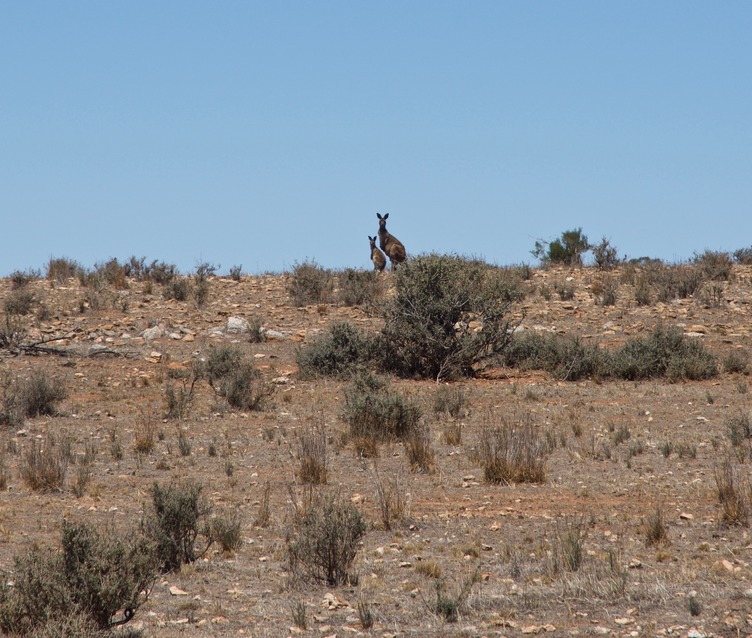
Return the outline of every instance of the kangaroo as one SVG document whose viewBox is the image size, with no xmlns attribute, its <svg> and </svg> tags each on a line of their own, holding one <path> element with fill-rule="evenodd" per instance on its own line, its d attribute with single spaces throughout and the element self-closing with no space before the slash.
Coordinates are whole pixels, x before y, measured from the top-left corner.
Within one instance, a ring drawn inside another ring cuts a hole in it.
<svg viewBox="0 0 752 638">
<path fill-rule="evenodd" d="M 372 237 L 370 235 L 369 238 L 371 249 L 371 259 L 374 265 L 374 269 L 378 272 L 383 272 L 385 268 L 386 264 L 386 258 L 384 254 L 376 245 L 376 236 Z"/>
<path fill-rule="evenodd" d="M 386 230 L 386 221 L 389 216 L 388 212 L 384 217 L 377 213 L 379 224 L 378 236 L 380 241 L 380 248 L 389 257 L 391 264 L 391 269 L 394 270 L 398 264 L 404 261 L 406 257 L 406 252 L 403 244 Z"/>
</svg>

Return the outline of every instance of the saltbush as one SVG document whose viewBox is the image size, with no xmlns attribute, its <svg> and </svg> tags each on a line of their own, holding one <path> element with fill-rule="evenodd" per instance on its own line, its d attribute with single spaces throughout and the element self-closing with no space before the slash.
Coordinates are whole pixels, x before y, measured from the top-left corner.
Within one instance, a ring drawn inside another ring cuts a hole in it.
<svg viewBox="0 0 752 638">
<path fill-rule="evenodd" d="M 510 337 L 510 323 L 506 316 L 518 292 L 507 277 L 500 276 L 497 270 L 480 261 L 449 255 L 428 254 L 405 262 L 395 274 L 395 296 L 387 308 L 382 336 L 383 369 L 403 377 L 441 379 L 473 376 L 495 354 L 505 347 Z"/>
<path fill-rule="evenodd" d="M 296 357 L 301 376 L 308 379 L 324 376 L 330 376 L 342 378 L 351 376 L 356 370 L 369 365 L 376 361 L 378 346 L 376 339 L 347 321 L 334 323 L 324 332 L 314 338 L 310 344 L 298 349 Z"/>
</svg>

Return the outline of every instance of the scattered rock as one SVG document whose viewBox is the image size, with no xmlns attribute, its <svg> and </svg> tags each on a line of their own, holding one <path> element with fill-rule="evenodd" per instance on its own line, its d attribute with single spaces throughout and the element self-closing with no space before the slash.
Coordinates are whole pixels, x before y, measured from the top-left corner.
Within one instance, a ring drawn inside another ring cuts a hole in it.
<svg viewBox="0 0 752 638">
<path fill-rule="evenodd" d="M 152 340 L 163 337 L 165 333 L 163 329 L 158 326 L 153 326 L 155 327 L 148 328 L 143 331 L 140 336 L 147 340 Z"/>
<path fill-rule="evenodd" d="M 250 332 L 250 324 L 248 320 L 242 317 L 228 317 L 226 325 L 226 332 L 229 334 L 241 334 Z"/>
</svg>

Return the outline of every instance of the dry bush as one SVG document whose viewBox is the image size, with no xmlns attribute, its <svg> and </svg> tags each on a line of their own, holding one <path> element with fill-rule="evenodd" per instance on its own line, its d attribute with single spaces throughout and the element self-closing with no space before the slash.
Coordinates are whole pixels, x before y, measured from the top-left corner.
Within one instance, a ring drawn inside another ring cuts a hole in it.
<svg viewBox="0 0 752 638">
<path fill-rule="evenodd" d="M 68 465 L 70 458 L 70 441 L 66 439 L 60 441 L 52 434 L 48 433 L 42 441 L 32 439 L 27 446 L 21 460 L 20 474 L 23 480 L 30 489 L 43 492 L 60 491 L 64 489 Z"/>
<path fill-rule="evenodd" d="M 294 305 L 299 307 L 307 305 L 330 303 L 333 297 L 335 281 L 334 275 L 330 270 L 322 268 L 314 261 L 307 260 L 300 264 L 294 264 L 288 285 L 288 292 Z"/>
<path fill-rule="evenodd" d="M 649 547 L 668 542 L 668 530 L 663 517 L 663 513 L 660 507 L 657 507 L 653 513 L 646 518 L 643 525 L 646 543 Z"/>
<path fill-rule="evenodd" d="M 517 423 L 504 420 L 499 424 L 486 425 L 481 431 L 475 452 L 476 459 L 482 468 L 485 480 L 492 484 L 539 483 L 545 482 L 546 476 L 545 468 L 546 456 L 545 442 L 538 427 L 530 418 L 526 417 Z"/>
<path fill-rule="evenodd" d="M 258 512 L 254 520 L 254 526 L 262 528 L 266 528 L 270 525 L 271 519 L 270 497 L 271 491 L 271 484 L 267 481 L 264 486 L 261 499 L 260 500 Z"/>
<path fill-rule="evenodd" d="M 165 572 L 177 570 L 185 563 L 190 563 L 203 556 L 213 541 L 209 519 L 211 507 L 202 493 L 203 488 L 202 484 L 189 482 L 169 485 L 163 488 L 156 481 L 151 488 L 152 503 L 144 515 L 142 529 L 146 536 L 154 542 L 156 555 L 161 569 Z M 204 548 L 197 548 L 198 539 L 201 535 L 204 539 Z"/>
<path fill-rule="evenodd" d="M 2 382 L 3 400 L 0 412 L 0 424 L 19 425 L 27 418 L 33 418 L 39 416 L 54 416 L 57 412 L 57 404 L 67 397 L 67 390 L 62 380 L 55 377 L 50 377 L 46 371 L 39 369 L 33 371 L 28 378 L 18 378 L 14 379 L 6 375 Z"/>
<path fill-rule="evenodd" d="M 48 263 L 46 277 L 52 282 L 63 284 L 70 278 L 76 278 L 83 270 L 82 266 L 77 262 L 66 258 L 51 258 Z"/>
<path fill-rule="evenodd" d="M 411 470 L 429 473 L 433 471 L 435 464 L 435 455 L 431 445 L 430 429 L 425 425 L 413 428 L 409 435 L 405 438 L 405 449 Z"/>
<path fill-rule="evenodd" d="M 205 362 L 197 365 L 194 374 L 195 378 L 205 378 L 217 394 L 225 399 L 228 405 L 232 408 L 245 411 L 261 410 L 273 393 L 273 388 L 265 382 L 261 373 L 256 367 L 253 361 L 245 357 L 239 349 L 233 346 L 223 346 L 216 348 L 212 348 Z"/>
<path fill-rule="evenodd" d="M 154 449 L 156 445 L 157 431 L 157 427 L 154 416 L 150 412 L 142 411 L 139 416 L 138 422 L 135 427 L 134 436 L 134 450 L 140 454 L 150 454 Z"/>
<path fill-rule="evenodd" d="M 479 572 L 475 572 L 470 576 L 465 578 L 454 594 L 448 594 L 446 588 L 446 582 L 442 579 L 437 579 L 434 585 L 434 589 L 435 597 L 431 600 L 424 600 L 424 603 L 430 612 L 441 618 L 448 623 L 457 622 L 462 614 L 468 606 L 468 600 L 474 585 L 481 581 L 481 576 Z"/>
<path fill-rule="evenodd" d="M 732 350 L 722 359 L 722 365 L 725 372 L 730 373 L 740 373 L 747 374 L 750 358 L 748 350 Z"/>
<path fill-rule="evenodd" d="M 572 572 L 578 571 L 582 565 L 585 557 L 584 543 L 587 537 L 587 525 L 584 519 L 580 518 L 573 519 L 567 518 L 562 521 L 558 521 L 553 532 L 553 538 L 551 552 L 549 556 L 549 569 L 552 574 L 558 574 L 563 571 Z"/>
<path fill-rule="evenodd" d="M 344 584 L 352 579 L 350 569 L 360 546 L 360 542 L 366 531 L 366 524 L 360 512 L 337 492 L 319 492 L 311 495 L 307 503 L 296 508 L 296 514 L 287 538 L 287 552 L 291 572 L 305 580 L 324 583 L 330 587 Z"/>
<path fill-rule="evenodd" d="M 23 316 L 27 315 L 31 313 L 36 299 L 34 293 L 26 289 L 13 290 L 3 301 L 3 309 L 8 315 Z"/>
<path fill-rule="evenodd" d="M 724 525 L 747 525 L 749 520 L 750 508 L 752 504 L 752 486 L 748 478 L 734 468 L 730 461 L 726 460 L 720 466 L 716 466 L 714 473 L 716 492 L 721 508 L 721 519 Z"/>
<path fill-rule="evenodd" d="M 243 544 L 243 539 L 241 534 L 242 526 L 242 520 L 238 509 L 231 509 L 228 514 L 211 517 L 209 534 L 213 541 L 218 544 L 224 552 L 234 552 L 240 549 Z"/>
<path fill-rule="evenodd" d="M 326 484 L 328 475 L 326 428 L 312 426 L 300 435 L 298 439 L 297 453 L 299 464 L 297 475 L 300 481 L 305 484 L 318 485 Z"/>
<path fill-rule="evenodd" d="M 147 598 L 157 575 L 151 544 L 142 535 L 122 535 L 109 528 L 102 532 L 84 523 L 73 523 L 63 520 L 61 552 L 33 548 L 24 556 L 15 558 L 12 587 L 8 585 L 8 577 L 4 578 L 0 591 L 0 629 L 5 633 L 16 635 L 72 637 L 107 636 L 102 631 L 129 621 Z M 122 609 L 123 619 L 116 618 Z"/>
<path fill-rule="evenodd" d="M 731 279 L 733 270 L 733 260 L 731 254 L 723 251 L 718 251 L 706 250 L 702 253 L 695 253 L 691 261 L 701 272 L 705 279 L 713 281 L 727 281 Z"/>
<path fill-rule="evenodd" d="M 459 446 L 462 442 L 462 431 L 463 427 L 462 423 L 450 423 L 445 425 L 442 431 L 442 438 L 445 445 L 454 446 Z"/>
</svg>

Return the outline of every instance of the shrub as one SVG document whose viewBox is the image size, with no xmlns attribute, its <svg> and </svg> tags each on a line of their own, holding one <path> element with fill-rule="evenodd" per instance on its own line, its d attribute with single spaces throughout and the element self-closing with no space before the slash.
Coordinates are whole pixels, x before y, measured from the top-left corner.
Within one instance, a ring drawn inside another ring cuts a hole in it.
<svg viewBox="0 0 752 638">
<path fill-rule="evenodd" d="M 651 333 L 643 337 L 637 337 L 628 341 L 617 351 L 612 354 L 610 366 L 612 375 L 622 379 L 631 380 L 665 377 L 672 381 L 685 380 L 697 380 L 711 378 L 718 374 L 716 359 L 707 352 L 700 341 L 686 338 L 679 328 L 661 325 Z"/>
<path fill-rule="evenodd" d="M 480 574 L 476 572 L 471 576 L 464 579 L 456 594 L 452 595 L 446 595 L 446 585 L 443 579 L 437 579 L 434 585 L 435 599 L 431 601 L 424 601 L 430 612 L 440 617 L 445 621 L 450 623 L 458 621 L 460 615 L 465 609 L 467 605 L 467 601 L 472 591 L 473 586 L 481 580 Z"/>
<path fill-rule="evenodd" d="M 314 261 L 305 260 L 302 264 L 294 264 L 288 287 L 288 292 L 294 305 L 301 306 L 312 304 L 328 303 L 331 301 L 334 289 L 334 277 L 331 271 L 321 267 Z"/>
<path fill-rule="evenodd" d="M 229 270 L 229 275 L 232 281 L 240 281 L 242 276 L 242 264 L 240 265 L 232 266 Z"/>
<path fill-rule="evenodd" d="M 191 288 L 189 280 L 184 278 L 173 278 L 171 277 L 165 284 L 163 291 L 163 297 L 166 299 L 173 299 L 177 301 L 186 301 L 191 293 Z"/>
<path fill-rule="evenodd" d="M 175 484 L 164 487 L 155 482 L 151 488 L 152 503 L 142 522 L 142 528 L 147 537 L 154 541 L 156 556 L 161 569 L 166 572 L 179 569 L 183 564 L 193 562 L 207 550 L 212 541 L 208 520 L 211 508 L 207 501 L 201 494 L 203 487 L 198 483 Z M 205 547 L 198 551 L 196 545 L 199 536 L 205 536 Z"/>
<path fill-rule="evenodd" d="M 733 254 L 734 260 L 738 263 L 742 265 L 752 265 L 752 247 L 737 249 Z"/>
<path fill-rule="evenodd" d="M 338 290 L 338 298 L 341 303 L 346 306 L 372 306 L 376 305 L 383 295 L 381 282 L 377 272 L 371 271 L 359 270 L 348 268 L 338 274 L 339 289 Z"/>
<path fill-rule="evenodd" d="M 509 343 L 510 323 L 505 318 L 517 293 L 510 285 L 508 280 L 486 264 L 455 256 L 432 254 L 418 257 L 404 263 L 396 273 L 396 293 L 385 314 L 382 351 L 384 369 L 404 377 L 442 379 L 471 376 Z"/>
<path fill-rule="evenodd" d="M 202 308 L 208 300 L 210 287 L 209 282 L 209 277 L 214 275 L 219 266 L 204 262 L 197 266 L 193 277 L 194 283 L 192 293 L 195 301 L 198 308 Z"/>
<path fill-rule="evenodd" d="M 581 227 L 561 233 L 561 237 L 550 242 L 540 241 L 535 241 L 535 247 L 531 254 L 535 257 L 540 260 L 543 265 L 564 265 L 572 267 L 582 265 L 582 255 L 591 248 L 588 242 L 587 236 L 583 235 Z"/>
<path fill-rule="evenodd" d="M 154 582 L 156 574 L 151 545 L 142 535 L 120 536 L 110 529 L 105 534 L 83 523 L 72 523 L 63 520 L 62 551 L 56 552 L 34 548 L 22 557 L 16 557 L 12 587 L 7 585 L 8 578 L 4 578 L 0 593 L 0 627 L 4 632 L 25 635 L 30 632 L 48 631 L 38 635 L 93 636 L 96 629 L 104 630 L 132 619 L 136 611 L 145 601 Z M 68 630 L 83 629 L 83 633 L 50 633 L 54 622 Z M 118 610 L 124 610 L 124 618 L 116 619 Z"/>
<path fill-rule="evenodd" d="M 349 378 L 360 368 L 367 366 L 374 361 L 377 355 L 378 347 L 377 340 L 347 321 L 333 323 L 325 332 L 316 336 L 309 345 L 298 349 L 296 358 L 302 378 L 314 378 L 324 376 L 330 376 L 342 378 Z"/>
<path fill-rule="evenodd" d="M 243 544 L 243 539 L 241 533 L 242 525 L 240 515 L 235 508 L 228 515 L 212 517 L 210 524 L 210 535 L 214 542 L 218 543 L 224 552 L 233 552 L 239 550 Z"/>
<path fill-rule="evenodd" d="M 305 507 L 298 510 L 287 540 L 287 550 L 291 571 L 307 580 L 323 582 L 328 586 L 339 586 L 349 581 L 351 577 L 349 572 L 358 550 L 360 542 L 366 531 L 366 524 L 360 512 L 337 493 L 315 494 Z"/>
<path fill-rule="evenodd" d="M 491 484 L 540 483 L 545 482 L 546 447 L 538 427 L 528 419 L 517 425 L 505 421 L 500 424 L 484 427 L 480 434 L 475 453 L 484 473 L 485 480 Z"/>
<path fill-rule="evenodd" d="M 668 533 L 666 525 L 663 518 L 663 514 L 660 508 L 656 508 L 653 514 L 649 515 L 644 522 L 644 532 L 647 546 L 654 546 L 666 542 L 668 538 Z"/>
<path fill-rule="evenodd" d="M 609 240 L 605 237 L 603 237 L 600 243 L 591 247 L 596 266 L 601 270 L 611 270 L 615 268 L 619 265 L 620 261 L 618 257 L 618 252 L 616 247 L 612 246 Z"/>
<path fill-rule="evenodd" d="M 582 565 L 585 556 L 584 543 L 587 536 L 587 526 L 582 519 L 567 519 L 562 522 L 557 522 L 550 560 L 552 573 L 556 574 L 563 570 L 569 572 L 577 572 Z"/>
<path fill-rule="evenodd" d="M 386 382 L 370 374 L 360 373 L 345 391 L 345 407 L 343 417 L 350 427 L 350 432 L 353 437 L 366 437 L 381 441 L 397 438 L 406 438 L 416 427 L 422 414 L 418 407 L 400 395 L 390 390 Z"/>
<path fill-rule="evenodd" d="M 12 290 L 18 290 L 27 287 L 31 282 L 39 279 L 41 275 L 40 270 L 30 269 L 25 271 L 21 271 L 17 270 L 11 273 L 9 277 L 12 286 Z"/>
<path fill-rule="evenodd" d="M 515 334 L 502 356 L 502 360 L 507 366 L 525 369 L 539 369 L 546 370 L 558 379 L 572 381 L 593 376 L 600 376 L 607 373 L 607 354 L 596 344 L 585 345 L 578 337 L 557 335 L 552 333 L 539 333 L 527 331 Z"/>
<path fill-rule="evenodd" d="M 723 369 L 728 373 L 746 373 L 750 359 L 748 351 L 744 350 L 732 350 L 723 359 Z"/>
<path fill-rule="evenodd" d="M 22 289 L 12 291 L 3 302 L 4 311 L 9 315 L 25 316 L 31 313 L 35 300 L 35 295 L 27 289 L 21 288 Z"/>
<path fill-rule="evenodd" d="M 732 257 L 728 252 L 705 250 L 702 254 L 695 253 L 692 259 L 692 263 L 696 265 L 702 273 L 704 278 L 714 281 L 728 281 L 731 277 L 733 269 L 733 261 Z"/>
<path fill-rule="evenodd" d="M 47 270 L 47 279 L 54 282 L 61 283 L 65 283 L 68 279 L 77 277 L 83 269 L 81 265 L 74 261 L 67 258 L 51 258 L 48 263 Z"/>
<path fill-rule="evenodd" d="M 165 285 L 171 282 L 175 278 L 178 273 L 177 267 L 173 264 L 170 264 L 154 260 L 148 267 L 144 278 L 147 278 L 161 285 Z"/>
<path fill-rule="evenodd" d="M 411 470 L 429 473 L 433 470 L 435 463 L 435 455 L 431 447 L 429 427 L 423 426 L 414 428 L 405 441 L 405 446 L 407 457 Z"/>
<path fill-rule="evenodd" d="M 444 415 L 448 415 L 454 418 L 459 418 L 464 412 L 466 407 L 467 401 L 466 395 L 462 387 L 454 385 L 440 385 L 435 390 L 433 396 L 433 411 L 436 416 Z"/>
<path fill-rule="evenodd" d="M 263 408 L 265 402 L 274 390 L 267 386 L 260 372 L 251 360 L 245 359 L 241 351 L 229 345 L 210 350 L 206 362 L 196 368 L 195 375 L 204 376 L 218 395 L 224 398 L 231 407 L 240 410 L 259 410 Z"/>
<path fill-rule="evenodd" d="M 382 527 L 387 531 L 391 530 L 394 524 L 403 519 L 406 513 L 408 505 L 406 495 L 407 491 L 403 485 L 395 478 L 391 479 L 382 479 L 380 475 L 375 470 L 374 483 Z"/>
</svg>

